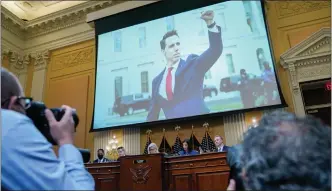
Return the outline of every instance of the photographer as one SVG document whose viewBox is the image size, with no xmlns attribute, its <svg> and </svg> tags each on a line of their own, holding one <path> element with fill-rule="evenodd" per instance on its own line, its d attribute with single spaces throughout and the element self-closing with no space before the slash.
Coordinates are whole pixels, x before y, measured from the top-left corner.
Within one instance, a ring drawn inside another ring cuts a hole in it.
<svg viewBox="0 0 332 191">
<path fill-rule="evenodd" d="M 65 112 L 60 121 L 56 120 L 55 116 L 48 108 L 45 113 L 50 128 L 50 132 L 54 140 L 59 147 L 59 157 L 57 158 L 52 148 L 52 146 L 36 127 L 31 119 L 26 116 L 26 111 L 31 105 L 32 98 L 23 97 L 23 90 L 18 80 L 13 74 L 2 68 L 1 71 L 1 109 L 2 137 L 2 164 L 1 162 L 2 175 L 1 180 L 2 188 L 9 190 L 94 190 L 94 179 L 85 169 L 81 155 L 77 148 L 73 146 L 74 136 L 74 121 L 72 115 L 74 110 L 67 106 L 61 106 Z"/>
</svg>

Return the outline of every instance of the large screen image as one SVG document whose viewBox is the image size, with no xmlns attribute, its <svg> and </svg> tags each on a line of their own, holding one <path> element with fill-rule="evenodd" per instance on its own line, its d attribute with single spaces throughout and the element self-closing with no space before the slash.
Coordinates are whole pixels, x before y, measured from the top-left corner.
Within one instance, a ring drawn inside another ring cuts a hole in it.
<svg viewBox="0 0 332 191">
<path fill-rule="evenodd" d="M 158 19 L 98 35 L 97 54 L 96 86 L 93 129 L 119 126 L 201 115 L 282 104 L 275 75 L 270 46 L 260 1 L 228 1 Z"/>
</svg>

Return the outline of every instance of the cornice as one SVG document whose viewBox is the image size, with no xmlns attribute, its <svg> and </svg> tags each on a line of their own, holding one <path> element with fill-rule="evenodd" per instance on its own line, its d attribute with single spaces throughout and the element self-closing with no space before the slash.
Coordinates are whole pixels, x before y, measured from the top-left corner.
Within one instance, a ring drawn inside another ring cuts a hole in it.
<svg viewBox="0 0 332 191">
<path fill-rule="evenodd" d="M 37 46 L 32 46 L 25 49 L 24 50 L 25 53 L 28 54 L 34 55 L 37 51 L 38 52 L 45 50 L 51 50 L 67 46 L 72 45 L 76 43 L 85 41 L 93 39 L 95 36 L 95 34 L 94 29 L 91 28 L 90 30 L 79 32 L 81 33 L 76 33 L 73 35 L 67 36 L 63 38 L 60 38 L 36 45 Z"/>
<path fill-rule="evenodd" d="M 1 10 L 1 26 L 17 36 L 21 39 L 24 39 L 25 27 L 25 23 L 24 21 L 20 19 L 5 8 L 2 5 Z"/>
<path fill-rule="evenodd" d="M 25 21 L 23 21 L 23 20 L 19 18 L 7 9 L 5 7 L 1 6 L 1 16 L 3 16 L 10 19 L 15 23 L 23 27 L 25 25 Z"/>
<path fill-rule="evenodd" d="M 1 23 L 2 27 L 3 27 L 22 39 L 30 39 L 39 36 L 47 34 L 66 28 L 80 24 L 85 23 L 87 14 L 92 12 L 97 11 L 116 4 L 120 3 L 125 1 L 87 1 L 87 2 L 50 14 L 44 16 L 30 21 L 24 21 L 20 19 L 15 15 L 5 8 L 1 6 Z"/>
<path fill-rule="evenodd" d="M 322 28 L 322 29 L 313 34 L 306 39 L 301 42 L 297 45 L 288 50 L 280 56 L 280 63 L 284 68 L 288 68 L 288 65 L 293 65 L 296 61 L 303 60 L 307 59 L 311 57 L 319 57 L 329 55 L 331 55 L 330 51 L 327 51 L 319 53 L 313 53 L 322 46 L 326 44 L 330 44 L 331 42 L 331 33 L 330 28 Z"/>
</svg>

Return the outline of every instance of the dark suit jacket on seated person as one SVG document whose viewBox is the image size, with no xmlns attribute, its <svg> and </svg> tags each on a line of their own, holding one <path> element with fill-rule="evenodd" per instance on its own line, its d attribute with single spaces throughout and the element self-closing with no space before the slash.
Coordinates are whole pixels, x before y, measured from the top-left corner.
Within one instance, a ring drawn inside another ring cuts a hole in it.
<svg viewBox="0 0 332 191">
<path fill-rule="evenodd" d="M 196 155 L 200 154 L 199 153 L 198 151 L 194 150 L 193 149 L 190 153 L 189 151 L 188 153 L 182 150 L 182 151 L 179 152 L 179 155 L 182 156 Z"/>
<path fill-rule="evenodd" d="M 230 147 L 229 147 L 225 145 L 224 145 L 222 149 L 222 151 L 219 151 L 218 147 L 215 151 L 216 152 L 228 152 L 228 151 Z"/>
<path fill-rule="evenodd" d="M 104 163 L 113 162 L 107 158 L 103 158 L 101 159 L 97 159 L 92 162 L 94 163 Z"/>
<path fill-rule="evenodd" d="M 167 119 L 177 118 L 210 113 L 209 110 L 205 104 L 203 96 L 203 84 L 205 73 L 211 68 L 221 55 L 223 48 L 221 34 L 221 28 L 216 25 L 217 31 L 215 32 L 208 31 L 209 41 L 210 45 L 208 49 L 199 56 L 193 54 L 189 55 L 186 60 L 180 59 L 178 66 L 175 72 L 175 81 L 172 101 L 160 95 L 160 86 L 163 78 L 167 73 L 166 68 L 157 76 L 154 79 L 152 83 L 152 97 L 149 112 L 147 117 L 147 121 L 154 121 L 158 120 L 160 111 L 162 109 Z"/>
</svg>

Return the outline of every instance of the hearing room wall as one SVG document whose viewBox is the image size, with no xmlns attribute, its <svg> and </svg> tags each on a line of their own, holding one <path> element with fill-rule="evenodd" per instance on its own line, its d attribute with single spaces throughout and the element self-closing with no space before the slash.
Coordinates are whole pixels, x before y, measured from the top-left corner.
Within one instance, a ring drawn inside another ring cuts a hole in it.
<svg viewBox="0 0 332 191">
<path fill-rule="evenodd" d="M 17 74 L 25 89 L 25 93 L 45 102 L 50 107 L 56 107 L 67 104 L 76 108 L 81 120 L 75 138 L 75 146 L 91 149 L 95 153 L 96 147 L 107 143 L 108 132 L 93 133 L 89 133 L 92 116 L 95 80 L 95 51 L 94 30 L 85 22 L 85 18 L 81 19 L 76 18 L 77 22 L 44 34 L 32 36 L 20 39 L 12 31 L 8 23 L 2 23 L 2 30 L 7 32 L 2 33 L 2 41 L 6 41 L 2 51 L 2 65 Z M 275 66 L 283 94 L 290 112 L 294 111 L 292 98 L 290 93 L 287 73 L 280 64 L 280 55 L 323 27 L 331 27 L 331 1 L 265 1 L 265 8 L 276 64 Z M 224 123 L 225 118 L 187 121 L 176 124 L 162 124 L 152 128 L 152 140 L 159 145 L 165 128 L 168 141 L 171 145 L 175 142 L 176 133 L 174 129 L 176 125 L 182 126 L 179 134 L 182 139 L 190 136 L 193 124 L 195 134 L 200 141 L 204 134 L 203 122 L 208 122 L 210 126 L 209 131 L 211 136 L 218 134 L 225 137 L 225 142 L 231 140 L 238 140 L 239 133 L 229 133 L 233 129 Z M 142 127 L 135 135 L 139 140 L 135 146 L 127 139 L 130 135 L 121 129 L 112 131 L 119 138 L 119 145 L 126 145 L 131 148 L 133 154 L 142 153 L 146 142 L 146 128 Z M 244 132 L 254 116 L 258 121 L 265 111 L 246 112 L 242 117 L 229 117 L 229 119 L 235 120 L 234 124 L 244 124 L 240 133 Z M 124 8 L 117 5 L 103 5 L 97 9 L 103 8 L 116 10 Z M 20 62 L 14 59 L 10 51 L 22 55 L 17 58 Z M 52 17 L 59 17 L 55 13 Z M 9 15 L 6 13 L 2 10 L 2 14 Z"/>
</svg>

